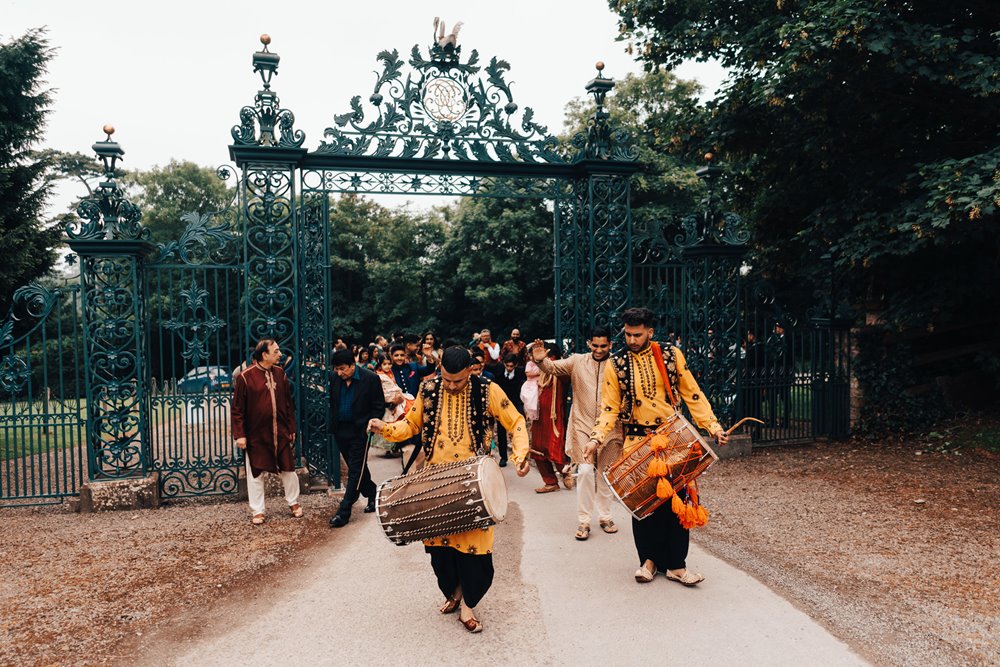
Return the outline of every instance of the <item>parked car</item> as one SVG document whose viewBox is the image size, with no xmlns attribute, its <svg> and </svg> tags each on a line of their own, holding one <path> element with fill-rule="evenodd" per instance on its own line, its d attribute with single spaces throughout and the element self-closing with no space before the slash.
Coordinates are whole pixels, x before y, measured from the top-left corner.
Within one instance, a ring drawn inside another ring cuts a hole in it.
<svg viewBox="0 0 1000 667">
<path fill-rule="evenodd" d="M 209 392 L 230 391 L 232 379 L 229 371 L 221 366 L 200 366 L 194 368 L 185 375 L 177 384 L 177 391 L 184 394 L 205 393 Z"/>
</svg>

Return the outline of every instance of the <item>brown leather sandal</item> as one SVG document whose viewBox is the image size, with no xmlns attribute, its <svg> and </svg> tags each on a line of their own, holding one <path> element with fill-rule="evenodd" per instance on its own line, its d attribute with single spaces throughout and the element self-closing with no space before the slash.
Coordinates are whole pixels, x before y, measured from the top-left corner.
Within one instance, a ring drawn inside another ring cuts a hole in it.
<svg viewBox="0 0 1000 667">
<path fill-rule="evenodd" d="M 262 525 L 265 521 L 265 515 L 261 513 L 260 514 L 256 514 L 252 517 L 251 521 L 253 525 Z"/>
<path fill-rule="evenodd" d="M 291 513 L 294 518 L 303 518 L 304 512 L 300 505 L 297 503 L 290 506 Z"/>
<path fill-rule="evenodd" d="M 481 632 L 483 628 L 483 624 L 474 616 L 467 620 L 462 620 L 460 616 L 459 619 L 460 623 L 471 633 L 477 633 Z"/>
<path fill-rule="evenodd" d="M 575 534 L 575 538 L 580 541 L 584 541 L 588 539 L 591 529 L 589 524 L 581 523 L 578 528 Z"/>
<path fill-rule="evenodd" d="M 456 599 L 452 597 L 448 597 L 445 602 L 443 606 L 439 608 L 440 614 L 449 614 L 453 613 L 459 609 L 461 601 L 461 599 Z"/>
</svg>

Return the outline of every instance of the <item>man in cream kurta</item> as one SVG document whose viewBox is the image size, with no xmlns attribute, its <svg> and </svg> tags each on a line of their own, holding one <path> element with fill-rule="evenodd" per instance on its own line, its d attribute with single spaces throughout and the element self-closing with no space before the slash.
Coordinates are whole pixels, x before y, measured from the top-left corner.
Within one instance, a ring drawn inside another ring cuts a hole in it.
<svg viewBox="0 0 1000 667">
<path fill-rule="evenodd" d="M 442 356 L 442 376 L 424 382 L 413 405 L 402 420 L 389 424 L 375 418 L 369 422 L 369 430 L 382 434 L 388 441 L 399 442 L 421 433 L 427 465 L 438 465 L 470 458 L 489 447 L 493 418 L 497 419 L 512 436 L 512 458 L 519 477 L 527 474 L 528 439 L 524 419 L 501 389 L 491 382 L 480 378 L 470 379 L 470 354 L 464 347 L 456 346 L 447 349 Z M 489 589 L 493 578 L 492 556 L 494 527 L 424 540 L 425 549 L 431 556 L 431 562 L 441 591 L 447 597 L 440 613 L 451 613 L 460 608 L 460 620 L 469 632 L 480 632 L 483 626 L 474 614 L 474 608 Z M 477 409 L 476 400 L 484 401 L 485 410 Z"/>
<path fill-rule="evenodd" d="M 697 426 L 709 432 L 721 446 L 728 442 L 728 437 L 716 418 L 710 405 L 689 369 L 683 354 L 677 347 L 668 348 L 664 354 L 652 340 L 654 316 L 650 310 L 643 308 L 630 308 L 623 313 L 624 331 L 627 349 L 617 354 L 607 366 L 602 394 L 602 407 L 583 456 L 589 458 L 606 439 L 620 419 L 624 432 L 624 450 L 626 454 L 634 450 L 647 433 L 653 430 L 675 412 L 671 398 L 679 393 Z M 635 578 L 639 583 L 651 582 L 658 570 L 663 571 L 668 579 L 690 586 L 698 585 L 705 577 L 685 569 L 689 542 L 689 531 L 683 527 L 667 502 L 641 521 L 633 519 L 633 534 L 640 562 Z"/>
<path fill-rule="evenodd" d="M 595 327 L 588 341 L 590 352 L 571 355 L 564 359 L 549 360 L 542 340 L 535 340 L 530 347 L 531 357 L 542 373 L 558 376 L 567 376 L 571 378 L 573 398 L 566 448 L 573 462 L 578 465 L 578 476 L 576 483 L 578 502 L 578 526 L 575 536 L 580 541 L 588 539 L 591 528 L 591 516 L 596 507 L 600 527 L 607 533 L 615 533 L 619 530 L 612 519 L 612 491 L 601 475 L 595 474 L 595 464 L 583 457 L 583 451 L 592 431 L 599 412 L 605 370 L 609 363 L 611 344 L 611 333 L 604 327 Z"/>
</svg>

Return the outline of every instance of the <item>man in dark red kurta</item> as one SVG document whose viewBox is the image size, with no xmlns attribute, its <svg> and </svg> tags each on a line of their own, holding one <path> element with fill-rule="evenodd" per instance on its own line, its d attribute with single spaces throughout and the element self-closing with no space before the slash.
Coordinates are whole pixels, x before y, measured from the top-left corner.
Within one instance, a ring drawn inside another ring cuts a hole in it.
<svg viewBox="0 0 1000 667">
<path fill-rule="evenodd" d="M 234 378 L 234 394 L 231 404 L 231 417 L 232 433 L 237 445 L 246 452 L 248 496 L 255 526 L 263 523 L 265 506 L 263 472 L 277 473 L 282 481 L 286 499 L 294 517 L 301 517 L 303 513 L 297 501 L 299 494 L 299 484 L 294 465 L 294 444 L 296 433 L 295 411 L 289 384 L 284 371 L 277 363 L 282 355 L 277 341 L 266 339 L 258 343 L 253 353 L 253 364 Z"/>
</svg>

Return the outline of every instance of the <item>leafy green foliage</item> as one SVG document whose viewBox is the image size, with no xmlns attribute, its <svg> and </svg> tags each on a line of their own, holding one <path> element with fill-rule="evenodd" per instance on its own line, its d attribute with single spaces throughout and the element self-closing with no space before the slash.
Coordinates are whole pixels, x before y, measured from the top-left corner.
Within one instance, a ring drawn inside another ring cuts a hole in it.
<svg viewBox="0 0 1000 667">
<path fill-rule="evenodd" d="M 377 335 L 400 331 L 416 333 L 432 329 L 443 339 L 452 336 L 464 341 L 469 332 L 487 326 L 502 332 L 518 326 L 541 335 L 551 335 L 553 314 L 551 244 L 552 214 L 542 203 L 522 200 L 470 199 L 426 213 L 415 214 L 403 208 L 389 209 L 365 198 L 346 194 L 331 204 L 332 319 L 334 335 L 355 342 L 367 342 Z"/>
<path fill-rule="evenodd" d="M 182 217 L 190 212 L 205 213 L 223 210 L 232 198 L 232 192 L 216 174 L 215 170 L 186 161 L 172 161 L 168 165 L 126 174 L 122 180 L 126 185 L 132 199 L 142 210 L 144 226 L 150 229 L 153 241 L 165 243 L 179 239 L 188 224 Z"/>
<path fill-rule="evenodd" d="M 756 263 L 774 277 L 791 283 L 813 274 L 818 254 L 832 250 L 853 302 L 883 302 L 890 327 L 939 323 L 963 316 L 973 308 L 995 308 L 999 297 L 995 282 L 1000 236 L 997 232 L 1000 191 L 998 124 L 1000 105 L 1000 4 L 989 2 L 958 3 L 843 0 L 612 0 L 611 6 L 620 13 L 622 34 L 651 68 L 673 65 L 686 58 L 717 57 L 732 73 L 721 97 L 690 115 L 683 141 L 693 155 L 714 144 L 736 169 L 735 205 L 756 227 Z"/>
<path fill-rule="evenodd" d="M 434 275 L 433 266 L 445 234 L 444 225 L 433 215 L 414 215 L 403 209 L 392 210 L 359 196 L 345 195 L 332 204 L 330 213 L 332 282 L 332 324 L 334 335 L 358 342 L 367 342 L 376 334 L 399 330 L 417 333 L 438 323 L 429 305 Z"/>
<path fill-rule="evenodd" d="M 863 330 L 857 334 L 858 354 L 853 363 L 852 371 L 863 389 L 864 402 L 856 432 L 862 436 L 879 437 L 895 432 L 921 428 L 933 423 L 942 416 L 943 399 L 936 388 L 921 395 L 913 393 L 911 389 L 916 383 L 917 378 L 912 365 L 912 353 L 906 345 L 887 342 L 882 330 L 871 328 Z"/>
<path fill-rule="evenodd" d="M 552 336 L 554 311 L 553 292 L 552 234 L 553 215 L 543 202 L 535 200 L 482 198 L 462 200 L 455 206 L 442 212 L 449 231 L 436 267 L 438 285 L 435 311 L 441 316 L 440 332 L 457 336 L 488 326 L 494 333 L 494 338 L 501 340 L 513 327 L 521 327 L 523 336 Z"/>
<path fill-rule="evenodd" d="M 50 92 L 42 89 L 42 80 L 52 53 L 43 31 L 33 30 L 18 38 L 0 45 L 0 239 L 0 313 L 6 313 L 15 289 L 45 274 L 56 261 L 55 247 L 62 231 L 54 225 L 42 223 L 42 213 L 52 184 L 46 174 L 51 162 L 48 155 L 31 152 L 31 147 L 41 139 L 48 107 L 52 101 Z"/>
<path fill-rule="evenodd" d="M 633 138 L 638 152 L 638 160 L 642 167 L 633 180 L 631 206 L 635 223 L 641 227 L 652 220 L 669 221 L 690 213 L 704 190 L 702 184 L 694 173 L 697 163 L 684 153 L 684 143 L 679 134 L 690 116 L 697 112 L 696 97 L 700 90 L 698 83 L 679 79 L 667 71 L 652 71 L 638 76 L 630 74 L 616 83 L 613 93 L 605 102 L 613 125 L 627 130 Z M 595 108 L 593 100 L 582 101 L 579 97 L 567 105 L 563 142 L 584 129 Z"/>
</svg>

